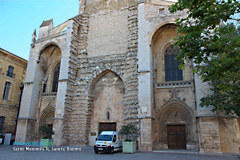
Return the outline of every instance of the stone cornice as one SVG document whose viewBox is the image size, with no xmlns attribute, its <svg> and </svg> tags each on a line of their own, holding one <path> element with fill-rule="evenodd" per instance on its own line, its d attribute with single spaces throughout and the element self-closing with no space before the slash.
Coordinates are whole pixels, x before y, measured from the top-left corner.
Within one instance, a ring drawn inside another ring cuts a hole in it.
<svg viewBox="0 0 240 160">
<path fill-rule="evenodd" d="M 33 84 L 35 82 L 31 81 L 33 82 L 23 82 L 23 84 Z"/>
<path fill-rule="evenodd" d="M 238 116 L 228 115 L 199 115 L 195 116 L 198 118 L 205 117 L 213 117 L 226 118 L 240 118 Z"/>
<path fill-rule="evenodd" d="M 53 120 L 64 120 L 64 118 L 62 117 L 54 117 Z"/>
<path fill-rule="evenodd" d="M 138 116 L 138 119 L 151 119 L 155 120 L 155 118 L 151 116 Z"/>
<path fill-rule="evenodd" d="M 36 118 L 28 117 L 20 117 L 16 119 L 21 120 L 36 120 L 34 121 L 38 120 Z"/>
</svg>

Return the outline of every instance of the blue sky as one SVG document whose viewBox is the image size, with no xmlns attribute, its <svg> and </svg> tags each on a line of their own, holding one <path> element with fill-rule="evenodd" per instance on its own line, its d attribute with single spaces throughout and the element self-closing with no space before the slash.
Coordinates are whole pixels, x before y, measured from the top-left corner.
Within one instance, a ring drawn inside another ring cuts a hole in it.
<svg viewBox="0 0 240 160">
<path fill-rule="evenodd" d="M 41 25 L 42 21 L 52 19 L 53 17 L 53 21 L 54 27 L 64 22 L 78 14 L 79 4 L 79 0 L 0 0 L 0 47 L 6 50 L 27 60 L 29 56 L 30 51 L 30 47 L 32 36 L 34 29 L 37 29 L 37 36 L 38 34 L 39 26 Z"/>
</svg>

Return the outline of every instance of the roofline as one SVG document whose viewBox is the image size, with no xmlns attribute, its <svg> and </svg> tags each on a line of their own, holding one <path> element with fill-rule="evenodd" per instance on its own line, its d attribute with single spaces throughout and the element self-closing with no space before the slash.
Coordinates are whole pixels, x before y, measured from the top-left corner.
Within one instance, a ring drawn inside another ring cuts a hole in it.
<svg viewBox="0 0 240 160">
<path fill-rule="evenodd" d="M 0 48 L 0 50 L 1 50 L 6 53 L 9 54 L 10 54 L 16 57 L 21 59 L 22 60 L 28 63 L 29 62 L 25 59 L 21 57 L 10 52 L 2 48 Z"/>
</svg>

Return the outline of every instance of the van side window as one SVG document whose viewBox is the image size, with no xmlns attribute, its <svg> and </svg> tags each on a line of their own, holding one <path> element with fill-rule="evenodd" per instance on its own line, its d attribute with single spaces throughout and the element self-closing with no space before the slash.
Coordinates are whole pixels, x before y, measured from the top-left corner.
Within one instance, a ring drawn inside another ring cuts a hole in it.
<svg viewBox="0 0 240 160">
<path fill-rule="evenodd" d="M 116 135 L 114 135 L 113 140 L 113 142 L 116 142 Z"/>
</svg>

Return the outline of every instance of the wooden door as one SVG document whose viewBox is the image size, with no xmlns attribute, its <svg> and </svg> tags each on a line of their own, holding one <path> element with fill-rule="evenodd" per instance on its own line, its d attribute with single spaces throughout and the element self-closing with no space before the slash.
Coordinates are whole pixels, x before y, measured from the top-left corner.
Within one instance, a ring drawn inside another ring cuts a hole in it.
<svg viewBox="0 0 240 160">
<path fill-rule="evenodd" d="M 116 131 L 116 122 L 105 123 L 101 123 L 100 121 L 99 126 L 99 134 L 103 131 Z"/>
<path fill-rule="evenodd" d="M 167 129 L 168 137 L 168 148 L 171 149 L 186 149 L 186 140 L 185 125 L 168 125 Z"/>
</svg>

